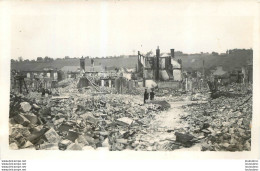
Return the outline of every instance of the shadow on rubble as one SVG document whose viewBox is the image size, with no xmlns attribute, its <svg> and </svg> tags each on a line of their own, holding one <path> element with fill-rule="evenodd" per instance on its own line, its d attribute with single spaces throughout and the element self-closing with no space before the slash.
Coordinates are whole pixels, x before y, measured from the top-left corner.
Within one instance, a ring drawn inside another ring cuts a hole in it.
<svg viewBox="0 0 260 171">
<path fill-rule="evenodd" d="M 172 107 L 171 106 L 167 101 L 156 101 L 155 100 L 147 102 L 147 104 L 156 104 L 161 106 L 159 107 L 163 110 L 167 110 Z"/>
<path fill-rule="evenodd" d="M 227 92 L 219 91 L 218 92 L 214 92 L 210 94 L 212 95 L 210 96 L 213 100 L 214 99 L 221 97 L 235 98 L 244 96 L 244 94 L 240 93 Z"/>
</svg>

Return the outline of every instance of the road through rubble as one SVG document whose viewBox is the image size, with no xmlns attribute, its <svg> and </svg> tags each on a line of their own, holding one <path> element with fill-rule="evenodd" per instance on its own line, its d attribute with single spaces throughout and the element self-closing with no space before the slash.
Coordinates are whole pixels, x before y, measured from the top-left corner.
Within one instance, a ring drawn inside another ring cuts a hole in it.
<svg viewBox="0 0 260 171">
<path fill-rule="evenodd" d="M 188 148 L 182 147 L 181 146 L 176 140 L 175 132 L 183 132 L 185 128 L 189 127 L 187 123 L 184 123 L 181 119 L 185 112 L 182 106 L 184 106 L 195 102 L 193 101 L 179 101 L 175 102 L 170 102 L 171 107 L 168 111 L 164 111 L 155 116 L 154 120 L 152 121 L 151 122 L 147 130 L 147 134 L 143 134 L 139 135 L 139 140 L 140 142 L 144 142 L 143 145 L 147 147 L 146 150 L 150 151 L 157 150 L 161 151 L 170 150 L 177 150 L 177 149 L 181 150 L 180 148 L 187 150 L 195 150 L 200 151 L 201 148 L 199 144 L 194 145 Z"/>
</svg>

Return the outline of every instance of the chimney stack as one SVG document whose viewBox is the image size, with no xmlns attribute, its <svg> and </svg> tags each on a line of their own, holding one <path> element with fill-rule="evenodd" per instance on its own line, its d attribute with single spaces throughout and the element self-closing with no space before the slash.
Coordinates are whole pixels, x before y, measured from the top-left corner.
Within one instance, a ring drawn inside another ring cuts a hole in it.
<svg viewBox="0 0 260 171">
<path fill-rule="evenodd" d="M 159 78 L 159 64 L 160 52 L 159 45 L 156 50 L 156 71 L 155 69 L 156 75 L 155 73 L 155 78 L 158 82 Z"/>
<path fill-rule="evenodd" d="M 91 64 L 93 68 L 94 66 L 94 59 L 91 59 Z"/>
<path fill-rule="evenodd" d="M 82 55 L 82 58 L 80 60 L 80 68 L 85 71 L 85 57 L 84 59 Z"/>
<path fill-rule="evenodd" d="M 137 60 L 138 58 L 137 67 L 137 72 L 140 72 L 141 68 L 140 70 L 141 67 L 141 64 L 140 59 L 141 61 L 140 56 L 140 51 L 138 51 L 138 53 Z"/>
<path fill-rule="evenodd" d="M 174 58 L 174 49 L 170 49 L 171 51 L 171 58 Z"/>
</svg>

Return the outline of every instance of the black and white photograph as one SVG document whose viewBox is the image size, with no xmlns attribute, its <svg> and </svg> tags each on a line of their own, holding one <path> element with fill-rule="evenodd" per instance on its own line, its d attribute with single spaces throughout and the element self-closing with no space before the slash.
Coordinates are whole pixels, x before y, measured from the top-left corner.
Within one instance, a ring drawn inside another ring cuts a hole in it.
<svg viewBox="0 0 260 171">
<path fill-rule="evenodd" d="M 253 117 L 254 81 L 255 40 L 256 22 L 254 3 L 227 1 L 202 1 L 198 3 L 190 1 L 81 1 L 74 3 L 70 1 L 60 3 L 22 1 L 18 3 L 10 3 L 9 27 L 10 43 L 9 57 L 10 68 L 4 73 L 10 75 L 8 110 L 8 147 L 10 151 L 65 151 L 117 151 L 126 152 L 130 151 L 185 152 L 195 151 L 203 153 L 210 152 L 250 152 L 252 148 L 254 121 Z"/>
</svg>

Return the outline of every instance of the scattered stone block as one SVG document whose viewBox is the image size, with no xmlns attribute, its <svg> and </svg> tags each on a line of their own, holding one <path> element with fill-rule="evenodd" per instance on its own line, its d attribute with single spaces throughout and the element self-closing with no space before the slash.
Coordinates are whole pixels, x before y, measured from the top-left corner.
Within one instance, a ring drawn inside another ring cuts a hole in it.
<svg viewBox="0 0 260 171">
<path fill-rule="evenodd" d="M 102 145 L 102 147 L 109 147 L 109 142 L 107 137 L 103 142 Z"/>
<path fill-rule="evenodd" d="M 34 145 L 29 141 L 27 141 L 23 146 L 22 148 L 34 148 Z"/>
<path fill-rule="evenodd" d="M 79 144 L 73 143 L 74 144 L 70 144 L 67 148 L 67 150 L 82 150 L 82 148 Z"/>
<path fill-rule="evenodd" d="M 207 129 L 203 129 L 202 132 L 206 134 L 210 134 L 212 132 Z"/>
<path fill-rule="evenodd" d="M 99 120 L 91 116 L 87 116 L 86 119 L 86 121 L 92 124 L 96 124 L 100 121 Z"/>
<path fill-rule="evenodd" d="M 13 125 L 16 124 L 16 120 L 15 122 L 14 118 L 9 118 L 9 124 Z"/>
<path fill-rule="evenodd" d="M 46 130 L 44 129 L 39 130 L 35 129 L 27 139 L 30 141 L 34 144 L 38 142 L 39 140 L 44 134 Z"/>
<path fill-rule="evenodd" d="M 10 149 L 14 150 L 18 150 L 19 149 L 17 144 L 15 143 L 11 143 L 9 146 Z"/>
<path fill-rule="evenodd" d="M 99 132 L 99 134 L 103 136 L 108 136 L 109 133 L 105 131 Z"/>
<path fill-rule="evenodd" d="M 85 147 L 85 145 L 89 145 L 88 141 L 87 141 L 83 135 L 79 135 L 79 136 L 76 141 L 80 144 L 83 144 Z"/>
<path fill-rule="evenodd" d="M 84 135 L 85 140 L 90 144 L 88 145 L 94 145 L 95 143 L 95 139 L 87 135 Z"/>
<path fill-rule="evenodd" d="M 56 143 L 50 143 L 46 142 L 42 144 L 41 143 L 40 148 L 42 150 L 59 150 L 58 144 Z"/>
<path fill-rule="evenodd" d="M 77 139 L 79 135 L 77 132 L 73 131 L 69 131 L 67 137 L 66 135 L 66 139 L 71 140 L 69 141 L 75 142 L 76 138 Z"/>
<path fill-rule="evenodd" d="M 60 150 L 66 150 L 69 145 L 73 143 L 69 140 L 67 139 L 60 141 L 58 144 Z"/>
<path fill-rule="evenodd" d="M 68 96 L 54 96 L 50 99 L 53 100 L 57 100 L 68 99 L 70 97 Z"/>
<path fill-rule="evenodd" d="M 56 131 L 52 128 L 45 133 L 45 138 L 49 141 L 47 142 L 54 143 L 58 143 L 60 139 L 60 138 Z"/>
<path fill-rule="evenodd" d="M 191 146 L 193 143 L 194 136 L 193 136 L 189 134 L 185 134 L 177 132 L 175 132 L 176 140 L 176 142 L 180 142 L 181 143 L 185 146 Z"/>
<path fill-rule="evenodd" d="M 251 151 L 251 143 L 247 140 L 245 144 L 245 150 Z"/>
<path fill-rule="evenodd" d="M 124 118 L 120 118 L 115 121 L 120 125 L 125 126 L 130 126 L 133 122 L 133 120 L 132 119 L 127 117 L 122 117 Z"/>
<path fill-rule="evenodd" d="M 59 126 L 58 131 L 62 132 L 67 131 L 68 131 L 73 128 L 73 126 L 66 123 L 63 123 Z"/>
<path fill-rule="evenodd" d="M 128 144 L 128 143 L 127 139 L 117 139 L 116 141 L 117 143 Z"/>
<path fill-rule="evenodd" d="M 20 134 L 16 136 L 15 139 L 19 148 L 23 147 L 27 140 Z"/>
<path fill-rule="evenodd" d="M 29 112 L 31 109 L 31 105 L 27 102 L 24 102 L 20 103 L 20 106 L 23 112 Z"/>
<path fill-rule="evenodd" d="M 39 109 L 41 108 L 36 104 L 33 104 L 32 106 L 33 108 L 38 110 Z"/>
<path fill-rule="evenodd" d="M 23 115 L 25 117 L 29 120 L 31 124 L 37 124 L 38 120 L 38 117 L 35 115 L 31 113 L 27 113 Z"/>
<path fill-rule="evenodd" d="M 55 126 L 59 125 L 65 121 L 65 118 L 61 118 L 57 120 L 54 120 L 54 124 Z"/>
<path fill-rule="evenodd" d="M 20 114 L 17 115 L 13 117 L 15 121 L 19 124 L 26 126 L 30 124 L 30 121 L 24 116 Z"/>
</svg>

